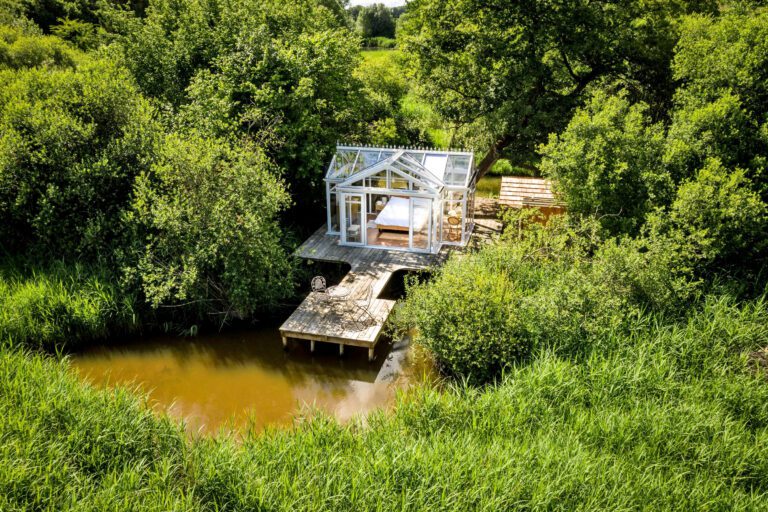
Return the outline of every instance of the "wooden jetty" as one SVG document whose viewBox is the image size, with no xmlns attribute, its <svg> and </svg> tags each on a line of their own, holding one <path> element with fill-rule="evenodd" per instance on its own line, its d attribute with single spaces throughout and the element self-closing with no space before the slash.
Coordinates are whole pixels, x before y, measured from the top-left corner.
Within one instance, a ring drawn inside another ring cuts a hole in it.
<svg viewBox="0 0 768 512">
<path fill-rule="evenodd" d="M 289 338 L 308 340 L 313 352 L 317 341 L 338 344 L 340 354 L 343 354 L 345 345 L 368 348 L 368 358 L 372 359 L 385 322 L 396 301 L 378 298 L 393 273 L 399 270 L 423 270 L 438 264 L 447 256 L 448 251 L 434 254 L 343 246 L 339 245 L 337 236 L 327 235 L 325 225 L 308 238 L 296 253 L 299 257 L 312 260 L 347 263 L 352 268 L 338 285 L 351 293 L 343 300 L 329 300 L 325 293 L 311 292 L 280 328 L 283 345 L 287 347 Z M 354 302 L 366 298 L 371 289 L 371 298 L 366 307 L 371 316 L 366 315 L 360 308 L 355 307 Z"/>
</svg>

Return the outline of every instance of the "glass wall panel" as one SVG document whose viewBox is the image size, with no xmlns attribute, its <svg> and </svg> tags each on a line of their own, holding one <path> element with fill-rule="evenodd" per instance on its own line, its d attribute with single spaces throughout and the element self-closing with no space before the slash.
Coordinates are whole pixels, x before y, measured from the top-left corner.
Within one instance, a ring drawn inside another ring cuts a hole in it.
<svg viewBox="0 0 768 512">
<path fill-rule="evenodd" d="M 364 224 L 363 219 L 364 212 L 363 207 L 363 196 L 358 194 L 344 194 L 343 217 L 344 230 L 343 234 L 345 237 L 344 242 L 351 244 L 361 244 L 364 242 L 363 237 L 363 228 Z"/>
<path fill-rule="evenodd" d="M 462 220 L 464 216 L 463 210 L 464 196 L 463 192 L 448 191 L 442 203 L 442 211 L 441 240 L 445 242 L 460 243 L 462 238 Z"/>
<path fill-rule="evenodd" d="M 338 194 L 335 192 L 331 192 L 330 195 L 329 207 L 330 219 L 330 231 L 338 233 L 340 229 L 340 216 L 338 200 Z"/>
<path fill-rule="evenodd" d="M 352 168 L 358 154 L 358 150 L 339 150 L 336 154 L 328 176 L 334 178 L 343 178 L 351 174 Z"/>
<path fill-rule="evenodd" d="M 357 159 L 353 172 L 358 172 L 380 161 L 380 157 L 382 152 L 378 150 L 370 151 L 372 150 L 361 150 Z"/>
<path fill-rule="evenodd" d="M 410 181 L 394 173 L 390 173 L 390 187 L 393 189 L 404 190 L 408 190 L 410 187 Z"/>
<path fill-rule="evenodd" d="M 365 179 L 365 186 L 373 188 L 387 188 L 387 171 L 385 170 L 380 172 Z"/>
<path fill-rule="evenodd" d="M 448 186 L 465 186 L 469 174 L 470 158 L 469 156 L 459 155 L 450 155 L 448 159 L 444 181 Z"/>
<path fill-rule="evenodd" d="M 410 223 L 411 227 L 411 248 L 415 250 L 425 251 L 429 251 L 430 247 L 432 200 L 419 198 L 411 198 L 411 219 Z"/>
</svg>

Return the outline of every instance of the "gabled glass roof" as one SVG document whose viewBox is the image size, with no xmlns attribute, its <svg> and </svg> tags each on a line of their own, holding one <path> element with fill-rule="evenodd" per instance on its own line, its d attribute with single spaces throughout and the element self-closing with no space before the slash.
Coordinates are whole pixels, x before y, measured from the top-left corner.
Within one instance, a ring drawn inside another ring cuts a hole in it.
<svg viewBox="0 0 768 512">
<path fill-rule="evenodd" d="M 471 152 L 413 149 L 378 148 L 370 147 L 337 146 L 337 151 L 333 158 L 326 174 L 326 179 L 335 182 L 345 181 L 349 178 L 384 160 L 397 156 L 397 166 L 404 166 L 414 171 L 428 171 L 427 176 L 430 180 L 449 187 L 467 187 L 472 174 L 473 156 Z"/>
</svg>

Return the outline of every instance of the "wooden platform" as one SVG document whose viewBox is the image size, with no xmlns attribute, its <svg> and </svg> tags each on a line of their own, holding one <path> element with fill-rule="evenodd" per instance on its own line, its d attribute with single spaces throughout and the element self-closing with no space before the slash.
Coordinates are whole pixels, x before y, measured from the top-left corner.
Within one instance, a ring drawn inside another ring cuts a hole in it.
<svg viewBox="0 0 768 512">
<path fill-rule="evenodd" d="M 501 183 L 499 203 L 503 205 L 513 207 L 520 208 L 532 203 L 546 203 L 550 205 L 556 204 L 552 190 L 550 181 L 542 178 L 513 176 L 504 176 Z"/>
<path fill-rule="evenodd" d="M 279 329 L 285 346 L 290 338 L 308 340 L 313 351 L 317 341 L 338 344 L 341 355 L 345 346 L 364 347 L 368 349 L 369 359 L 373 358 L 374 350 L 380 338 L 382 329 L 396 301 L 377 298 L 395 271 L 406 269 L 420 270 L 429 268 L 442 262 L 448 256 L 448 249 L 436 255 L 393 250 L 360 248 L 338 245 L 338 236 L 328 236 L 324 225 L 314 233 L 296 252 L 299 257 L 314 260 L 348 263 L 352 268 L 338 285 L 351 291 L 347 298 L 330 300 L 323 293 L 310 293 Z M 370 319 L 354 302 L 364 299 L 372 288 L 372 298 L 367 308 L 374 318 Z"/>
</svg>

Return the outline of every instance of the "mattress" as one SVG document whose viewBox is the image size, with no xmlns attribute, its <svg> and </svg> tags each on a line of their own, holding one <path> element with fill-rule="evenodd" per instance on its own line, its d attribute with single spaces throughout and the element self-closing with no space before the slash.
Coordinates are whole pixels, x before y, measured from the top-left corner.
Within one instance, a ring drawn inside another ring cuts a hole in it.
<svg viewBox="0 0 768 512">
<path fill-rule="evenodd" d="M 386 227 L 396 227 L 409 228 L 409 206 L 410 200 L 402 197 L 391 197 L 382 211 L 380 212 L 375 221 L 377 226 Z M 413 227 L 414 231 L 420 231 L 424 229 L 429 219 L 429 208 L 414 208 L 414 223 Z"/>
</svg>

